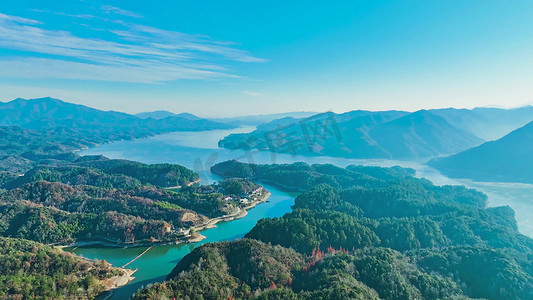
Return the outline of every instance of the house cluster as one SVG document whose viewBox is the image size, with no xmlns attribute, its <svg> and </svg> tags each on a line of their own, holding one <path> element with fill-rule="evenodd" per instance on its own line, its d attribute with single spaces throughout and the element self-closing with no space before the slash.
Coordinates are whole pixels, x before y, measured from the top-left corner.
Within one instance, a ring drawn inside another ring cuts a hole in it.
<svg viewBox="0 0 533 300">
<path fill-rule="evenodd" d="M 258 187 L 253 191 L 249 193 L 244 193 L 240 195 L 238 199 L 240 203 L 243 204 L 248 204 L 252 202 L 260 200 L 263 192 L 263 187 Z M 230 201 L 237 200 L 237 198 L 236 198 L 229 196 L 225 196 L 223 199 L 226 201 Z"/>
<path fill-rule="evenodd" d="M 223 198 L 224 201 L 238 201 L 242 204 L 248 204 L 252 202 L 260 200 L 261 197 L 264 190 L 261 186 L 254 190 L 248 193 L 248 192 L 243 193 L 240 195 L 224 195 Z M 216 189 L 211 185 L 206 186 L 200 186 L 195 189 L 196 194 L 204 194 L 219 193 L 224 194 L 224 188 L 219 185 Z"/>
</svg>

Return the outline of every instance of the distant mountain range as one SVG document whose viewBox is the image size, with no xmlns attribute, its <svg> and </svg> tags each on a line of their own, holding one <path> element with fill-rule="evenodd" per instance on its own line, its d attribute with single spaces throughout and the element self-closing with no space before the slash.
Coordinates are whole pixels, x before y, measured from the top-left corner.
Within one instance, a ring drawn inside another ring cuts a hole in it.
<svg viewBox="0 0 533 300">
<path fill-rule="evenodd" d="M 169 116 L 161 119 L 151 118 L 142 118 L 120 112 L 100 110 L 81 105 L 69 103 L 54 98 L 24 99 L 19 98 L 6 103 L 0 103 L 0 125 L 9 126 L 18 126 L 30 129 L 47 129 L 55 127 L 66 127 L 87 130 L 97 132 L 108 131 L 124 133 L 125 137 L 138 137 L 167 132 L 189 130 L 193 131 L 230 128 L 233 126 L 199 118 L 191 118 L 189 114 Z"/>
<path fill-rule="evenodd" d="M 464 178 L 468 178 L 480 181 L 513 182 L 533 183 L 533 121 L 525 126 L 515 130 L 502 138 L 495 141 L 490 141 L 479 146 L 454 155 L 435 159 L 429 162 L 429 165 L 434 167 L 450 177 Z"/>
<path fill-rule="evenodd" d="M 256 126 L 276 120 L 284 118 L 304 118 L 312 116 L 317 114 L 317 112 L 308 112 L 300 111 L 298 112 L 277 113 L 271 114 L 254 115 L 222 118 L 210 118 L 210 120 L 217 122 L 239 126 Z"/>
<path fill-rule="evenodd" d="M 223 118 L 206 118 L 209 120 L 220 123 L 227 124 L 234 126 L 255 126 L 282 118 L 302 118 L 311 116 L 317 114 L 317 112 L 289 112 L 285 113 L 280 113 L 257 115 L 242 116 Z M 185 113 L 176 114 L 165 110 L 160 110 L 156 111 L 137 113 L 134 116 L 144 119 L 150 118 L 157 119 L 163 119 L 169 117 L 182 117 L 191 120 L 197 120 L 201 118 L 193 114 Z"/>
<path fill-rule="evenodd" d="M 340 114 L 329 113 L 316 115 L 306 118 L 281 118 L 259 126 L 256 131 L 246 134 L 233 134 L 220 141 L 219 146 L 228 148 L 255 149 L 306 155 L 321 155 L 352 158 L 411 159 L 427 159 L 433 157 L 457 153 L 479 145 L 487 140 L 499 138 L 513 130 L 533 120 L 533 107 L 527 106 L 515 109 L 479 108 L 471 110 L 451 108 L 447 109 L 423 110 L 411 113 L 403 111 L 387 111 L 375 112 L 358 110 Z"/>
<path fill-rule="evenodd" d="M 233 128 L 244 125 L 254 125 L 258 128 L 250 133 L 229 135 L 219 142 L 219 146 L 228 148 L 255 149 L 306 155 L 319 155 L 354 158 L 403 159 L 424 160 L 458 153 L 474 147 L 481 146 L 453 157 L 434 160 L 432 164 L 444 171 L 452 174 L 476 178 L 491 178 L 499 174 L 502 180 L 528 177 L 525 170 L 514 175 L 499 173 L 485 166 L 463 170 L 458 167 L 469 166 L 466 162 L 468 155 L 475 155 L 470 159 L 472 164 L 479 158 L 481 166 L 483 154 L 490 150 L 495 154 L 491 158 L 503 163 L 507 169 L 519 170 L 525 163 L 513 167 L 513 162 L 505 163 L 505 157 L 517 157 L 523 153 L 524 163 L 529 152 L 518 152 L 528 148 L 528 138 L 513 138 L 525 134 L 530 125 L 503 138 L 508 133 L 533 121 L 533 106 L 511 109 L 487 108 L 421 110 L 416 112 L 394 111 L 380 111 L 376 112 L 359 110 L 339 114 L 331 113 L 293 112 L 289 113 L 214 119 L 204 119 L 188 113 L 177 114 L 166 111 L 147 112 L 134 115 L 113 111 L 104 111 L 51 98 L 34 99 L 16 99 L 7 103 L 0 102 L 0 126 L 17 126 L 27 129 L 40 131 L 46 141 L 29 150 L 32 154 L 24 153 L 23 141 L 16 141 L 17 151 L 0 150 L 0 155 L 12 155 L 3 157 L 4 162 L 15 160 L 21 164 L 28 164 L 24 159 L 36 160 L 34 156 L 40 153 L 59 152 L 46 150 L 44 145 L 53 143 L 54 137 L 70 136 L 72 141 L 61 139 L 56 148 L 80 147 L 108 141 L 137 138 L 174 131 L 196 131 Z M 486 141 L 500 138 L 497 142 L 481 145 Z M 476 172 L 487 175 L 467 175 Z M 13 132 L 10 128 L 4 132 Z M 512 154 L 506 156 L 506 151 Z"/>
<path fill-rule="evenodd" d="M 4 179 L 26 171 L 39 164 L 57 165 L 70 161 L 76 157 L 63 154 L 99 144 L 118 140 L 139 138 L 168 132 L 181 131 L 196 131 L 233 128 L 233 126 L 195 117 L 191 118 L 188 114 L 171 116 L 161 119 L 148 118 L 144 119 L 124 113 L 112 111 L 104 111 L 51 98 L 40 98 L 38 99 L 16 99 L 6 103 L 0 101 L 0 182 Z"/>
<path fill-rule="evenodd" d="M 163 119 L 169 117 L 180 117 L 185 118 L 191 120 L 197 120 L 202 119 L 192 114 L 188 113 L 183 113 L 177 114 L 164 110 L 157 110 L 159 111 L 146 112 L 138 113 L 133 116 L 144 119 L 150 118 L 157 119 Z"/>
<path fill-rule="evenodd" d="M 475 108 L 471 110 L 463 109 L 456 109 L 452 108 L 431 110 L 431 112 L 445 119 L 451 124 L 464 129 L 487 141 L 499 139 L 512 131 L 525 125 L 533 120 L 533 106 L 526 106 L 513 109 L 489 108 Z"/>
</svg>

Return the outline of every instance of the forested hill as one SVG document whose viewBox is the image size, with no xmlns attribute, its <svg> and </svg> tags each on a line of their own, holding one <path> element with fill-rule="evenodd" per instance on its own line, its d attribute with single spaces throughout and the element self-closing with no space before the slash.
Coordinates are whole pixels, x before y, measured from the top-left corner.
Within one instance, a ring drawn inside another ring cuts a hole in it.
<svg viewBox="0 0 533 300">
<path fill-rule="evenodd" d="M 92 299 L 108 288 L 106 284 L 111 277 L 123 275 L 123 271 L 112 267 L 104 261 L 89 261 L 55 248 L 27 240 L 0 237 L 0 299 Z"/>
<path fill-rule="evenodd" d="M 287 177 L 310 178 L 321 181 L 293 180 L 293 185 L 307 190 L 296 198 L 293 211 L 280 218 L 263 219 L 240 241 L 201 246 L 184 258 L 164 282 L 139 291 L 136 295 L 136 299 L 185 298 L 209 298 L 218 293 L 226 298 L 253 299 L 460 299 L 475 298 L 498 299 L 533 299 L 533 240 L 518 233 L 513 209 L 506 207 L 486 208 L 487 196 L 477 191 L 460 186 L 436 186 L 427 180 L 412 177 L 409 170 L 352 166 L 345 169 L 327 165 L 307 166 L 300 164 L 271 166 L 269 179 L 283 186 Z M 260 171 L 269 167 L 258 165 L 244 165 L 230 162 L 223 165 L 227 175 L 233 177 L 235 169 L 248 177 L 263 178 Z"/>
<path fill-rule="evenodd" d="M 189 130 L 194 130 L 192 131 L 231 128 L 227 125 L 199 118 L 191 118 L 186 115 L 172 115 L 165 118 L 140 118 L 129 114 L 112 111 L 104 111 L 51 98 L 40 98 L 36 99 L 16 99 L 7 103 L 0 102 L 0 125 L 7 126 L 19 126 L 30 129 L 47 129 L 57 127 L 67 127 L 71 129 L 87 130 L 102 135 L 110 133 L 116 134 L 120 133 L 126 138 L 145 136 L 165 132 Z"/>
<path fill-rule="evenodd" d="M 10 182 L 5 183 L 4 187 L 10 189 L 28 183 L 41 180 L 63 182 L 61 183 L 77 185 L 84 184 L 96 185 L 101 187 L 118 188 L 131 188 L 146 184 L 162 187 L 171 187 L 188 185 L 198 180 L 198 174 L 182 166 L 173 164 L 146 164 L 129 160 L 115 159 L 111 159 L 101 156 L 82 156 L 71 162 L 65 162 L 55 165 L 41 165 L 29 171 L 23 175 Z"/>
<path fill-rule="evenodd" d="M 75 241 L 92 240 L 121 245 L 127 245 L 159 243 L 173 243 L 187 238 L 185 231 L 194 226 L 202 225 L 210 219 L 234 213 L 242 204 L 237 200 L 243 198 L 242 194 L 257 190 L 259 186 L 246 180 L 225 180 L 217 184 L 205 186 L 188 186 L 198 180 L 198 174 L 182 166 L 169 164 L 160 164 L 148 165 L 133 161 L 108 159 L 101 156 L 84 156 L 71 163 L 59 166 L 39 166 L 27 172 L 22 176 L 7 178 L 0 190 L 0 235 L 28 239 L 45 243 L 58 243 L 67 244 Z M 232 201 L 224 200 L 227 196 L 237 199 Z"/>
<path fill-rule="evenodd" d="M 39 164 L 53 164 L 63 161 L 76 159 L 76 155 L 71 152 L 100 144 L 120 140 L 127 140 L 175 131 L 196 131 L 231 128 L 233 126 L 198 118 L 194 119 L 185 115 L 178 115 L 160 119 L 148 118 L 144 119 L 129 114 L 111 111 L 104 111 L 51 98 L 30 99 L 16 99 L 6 103 L 0 101 L 0 178 L 7 176 L 4 172 L 23 173 Z"/>
<path fill-rule="evenodd" d="M 514 131 L 499 140 L 485 143 L 479 146 L 454 155 L 435 159 L 429 162 L 429 165 L 434 167 L 450 177 L 469 178 L 480 181 L 491 181 L 533 183 L 533 121 L 525 126 Z"/>
<path fill-rule="evenodd" d="M 384 180 L 414 176 L 416 170 L 408 168 L 396 167 L 387 168 L 351 165 L 344 169 L 330 164 L 317 164 L 311 165 L 301 162 L 290 164 L 274 164 L 270 165 L 262 164 L 254 164 L 242 163 L 235 160 L 231 160 L 214 165 L 210 170 L 215 174 L 227 178 L 249 178 L 263 181 L 267 181 L 286 189 L 305 191 L 318 184 L 325 183 L 335 187 L 346 187 L 355 185 L 366 186 L 370 186 L 384 184 Z"/>
<path fill-rule="evenodd" d="M 229 135 L 219 142 L 219 146 L 232 149 L 254 149 L 305 155 L 320 155 L 351 158 L 421 159 L 452 154 L 477 146 L 485 141 L 499 138 L 515 129 L 533 121 L 533 107 L 527 106 L 514 109 L 476 108 L 471 110 L 450 108 L 446 109 L 422 110 L 410 113 L 401 111 L 353 111 L 341 114 L 325 113 L 303 118 L 281 118 L 259 126 L 251 133 Z"/>
</svg>

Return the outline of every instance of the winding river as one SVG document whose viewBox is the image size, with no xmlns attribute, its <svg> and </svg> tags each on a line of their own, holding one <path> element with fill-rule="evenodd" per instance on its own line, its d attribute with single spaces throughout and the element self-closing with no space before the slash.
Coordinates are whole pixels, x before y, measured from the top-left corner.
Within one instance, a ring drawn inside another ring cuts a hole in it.
<svg viewBox="0 0 533 300">
<path fill-rule="evenodd" d="M 309 163 L 329 163 L 342 167 L 352 164 L 387 166 L 398 165 L 415 169 L 418 177 L 424 177 L 439 185 L 450 184 L 460 184 L 481 190 L 489 196 L 489 205 L 493 206 L 508 205 L 515 209 L 520 232 L 533 237 L 533 185 L 527 184 L 499 183 L 482 183 L 448 178 L 419 161 L 363 160 L 323 157 L 310 157 L 286 154 L 252 151 L 222 149 L 217 146 L 218 140 L 231 133 L 248 132 L 253 131 L 253 126 L 231 130 L 217 130 L 202 132 L 178 132 L 130 141 L 120 141 L 102 145 L 82 151 L 80 155 L 90 155 L 101 154 L 111 158 L 120 158 L 134 160 L 146 163 L 176 163 L 192 169 L 200 175 L 201 182 L 206 184 L 220 179 L 208 171 L 213 164 L 231 159 L 235 159 L 245 162 L 265 164 L 303 161 Z M 248 215 L 241 219 L 217 224 L 217 228 L 207 229 L 201 233 L 208 238 L 200 242 L 188 244 L 157 246 L 152 248 L 145 254 L 127 267 L 131 269 L 139 269 L 134 275 L 135 279 L 127 285 L 115 291 L 111 299 L 126 299 L 138 289 L 150 283 L 161 281 L 173 269 L 177 262 L 196 247 L 204 243 L 233 240 L 243 237 L 256 223 L 259 219 L 267 217 L 279 217 L 291 210 L 295 194 L 287 193 L 267 184 L 263 184 L 271 193 L 270 201 L 259 205 L 249 211 Z M 66 250 L 91 259 L 104 259 L 115 266 L 122 266 L 147 249 L 146 247 L 128 248 L 113 248 L 90 246 Z"/>
</svg>

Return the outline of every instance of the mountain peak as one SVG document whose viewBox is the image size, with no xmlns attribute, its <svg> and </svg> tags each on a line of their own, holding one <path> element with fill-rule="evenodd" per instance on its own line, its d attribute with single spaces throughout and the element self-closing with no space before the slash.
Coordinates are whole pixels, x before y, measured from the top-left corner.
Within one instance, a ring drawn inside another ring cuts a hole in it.
<svg viewBox="0 0 533 300">
<path fill-rule="evenodd" d="M 190 113 L 184 112 L 185 113 L 176 114 L 172 112 L 165 110 L 155 110 L 157 111 L 143 112 L 135 114 L 136 117 L 143 119 L 151 118 L 156 119 L 163 119 L 169 117 L 177 117 L 184 118 L 190 120 L 199 120 L 200 118 Z"/>
</svg>

